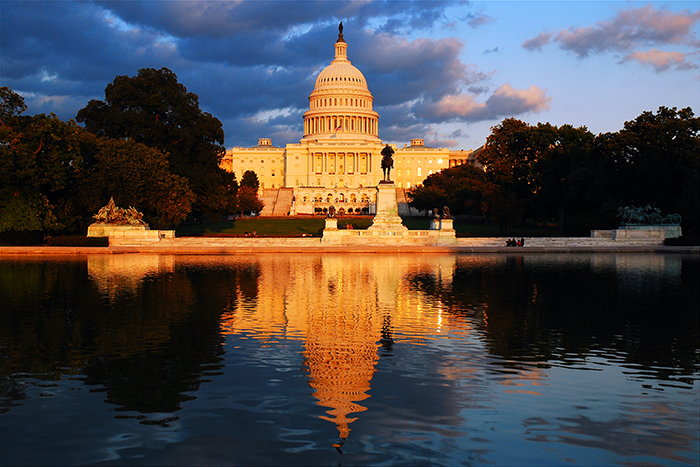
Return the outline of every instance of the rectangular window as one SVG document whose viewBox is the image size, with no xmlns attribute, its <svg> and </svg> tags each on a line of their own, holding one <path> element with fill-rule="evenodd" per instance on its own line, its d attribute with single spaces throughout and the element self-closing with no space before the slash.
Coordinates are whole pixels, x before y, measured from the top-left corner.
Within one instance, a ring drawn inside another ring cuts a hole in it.
<svg viewBox="0 0 700 467">
<path fill-rule="evenodd" d="M 363 174 L 367 174 L 367 156 L 364 154 L 363 153 L 360 157 L 360 173 Z"/>
<path fill-rule="evenodd" d="M 315 156 L 315 173 L 318 174 L 324 173 L 322 171 L 323 163 L 322 159 L 322 155 L 319 154 Z"/>
</svg>

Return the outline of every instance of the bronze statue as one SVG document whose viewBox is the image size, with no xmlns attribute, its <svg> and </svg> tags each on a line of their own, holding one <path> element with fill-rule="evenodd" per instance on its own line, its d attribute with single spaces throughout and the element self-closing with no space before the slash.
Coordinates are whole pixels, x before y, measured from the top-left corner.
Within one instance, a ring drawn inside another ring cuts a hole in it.
<svg viewBox="0 0 700 467">
<path fill-rule="evenodd" d="M 343 33 L 343 24 L 344 23 L 340 22 L 338 27 L 339 33 L 338 38 L 338 42 L 344 42 Z"/>
<path fill-rule="evenodd" d="M 383 171 L 384 181 L 390 182 L 390 171 L 393 166 L 393 157 L 394 151 L 388 143 L 382 150 L 381 153 L 383 157 L 381 162 L 381 166 Z"/>
<path fill-rule="evenodd" d="M 128 225 L 145 225 L 142 214 L 132 207 L 125 209 L 117 207 L 112 197 L 107 205 L 101 208 L 96 215 L 93 216 L 97 224 Z"/>
<path fill-rule="evenodd" d="M 621 217 L 621 226 L 636 225 L 680 225 L 681 221 L 681 216 L 675 213 L 662 217 L 660 209 L 647 204 L 644 208 L 633 206 L 619 207 L 617 217 Z"/>
</svg>

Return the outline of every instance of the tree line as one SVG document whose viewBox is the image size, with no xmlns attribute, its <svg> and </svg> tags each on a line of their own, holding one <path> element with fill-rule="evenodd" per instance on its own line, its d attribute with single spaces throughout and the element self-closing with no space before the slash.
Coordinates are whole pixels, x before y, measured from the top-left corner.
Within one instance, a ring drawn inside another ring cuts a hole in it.
<svg viewBox="0 0 700 467">
<path fill-rule="evenodd" d="M 479 216 L 499 225 L 505 233 L 511 225 L 528 221 L 546 224 L 557 224 L 561 235 L 588 235 L 591 229 L 611 229 L 619 226 L 618 207 L 651 205 L 665 214 L 677 213 L 681 215 L 684 234 L 698 234 L 700 202 L 700 119 L 695 117 L 691 108 L 680 109 L 660 107 L 656 113 L 645 111 L 617 132 L 594 135 L 586 127 L 556 126 L 546 123 L 531 125 L 511 117 L 494 126 L 483 148 L 476 157 L 483 169 L 468 165 L 453 167 L 428 176 L 423 184 L 410 190 L 408 194 L 411 206 L 425 211 L 448 206 L 452 214 Z"/>
<path fill-rule="evenodd" d="M 221 121 L 200 109 L 197 96 L 180 84 L 172 70 L 140 69 L 135 77 L 118 76 L 105 88 L 105 101 L 92 100 L 77 113 L 76 121 L 61 121 L 54 115 L 21 116 L 27 108 L 22 97 L 7 87 L 0 87 L 0 232 L 34 232 L 84 235 L 93 215 L 113 197 L 120 207 L 134 206 L 144 214 L 144 220 L 154 228 L 170 228 L 189 218 L 217 219 L 224 215 L 261 210 L 263 205 L 257 196 L 258 180 L 254 172 L 246 172 L 239 183 L 235 175 L 219 168 L 224 151 L 224 136 Z"/>
</svg>

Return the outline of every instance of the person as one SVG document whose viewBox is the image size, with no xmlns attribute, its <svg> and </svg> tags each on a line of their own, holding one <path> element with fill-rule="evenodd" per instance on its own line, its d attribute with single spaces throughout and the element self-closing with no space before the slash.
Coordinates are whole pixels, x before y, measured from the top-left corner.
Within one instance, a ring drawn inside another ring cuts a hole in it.
<svg viewBox="0 0 700 467">
<path fill-rule="evenodd" d="M 519 246 L 524 246 L 525 242 L 524 237 L 521 237 Z"/>
</svg>

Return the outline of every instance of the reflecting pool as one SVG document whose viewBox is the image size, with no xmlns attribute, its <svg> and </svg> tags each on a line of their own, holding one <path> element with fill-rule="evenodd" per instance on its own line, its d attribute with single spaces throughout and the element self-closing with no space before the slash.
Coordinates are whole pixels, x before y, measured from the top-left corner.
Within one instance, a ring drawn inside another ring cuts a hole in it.
<svg viewBox="0 0 700 467">
<path fill-rule="evenodd" d="M 531 255 L 311 254 L 217 256 L 93 255 L 74 257 L 0 257 L 0 464 L 7 465 L 359 465 L 596 465 L 627 464 L 697 465 L 699 460 L 700 364 L 700 262 L 699 256 L 637 254 Z"/>
</svg>

